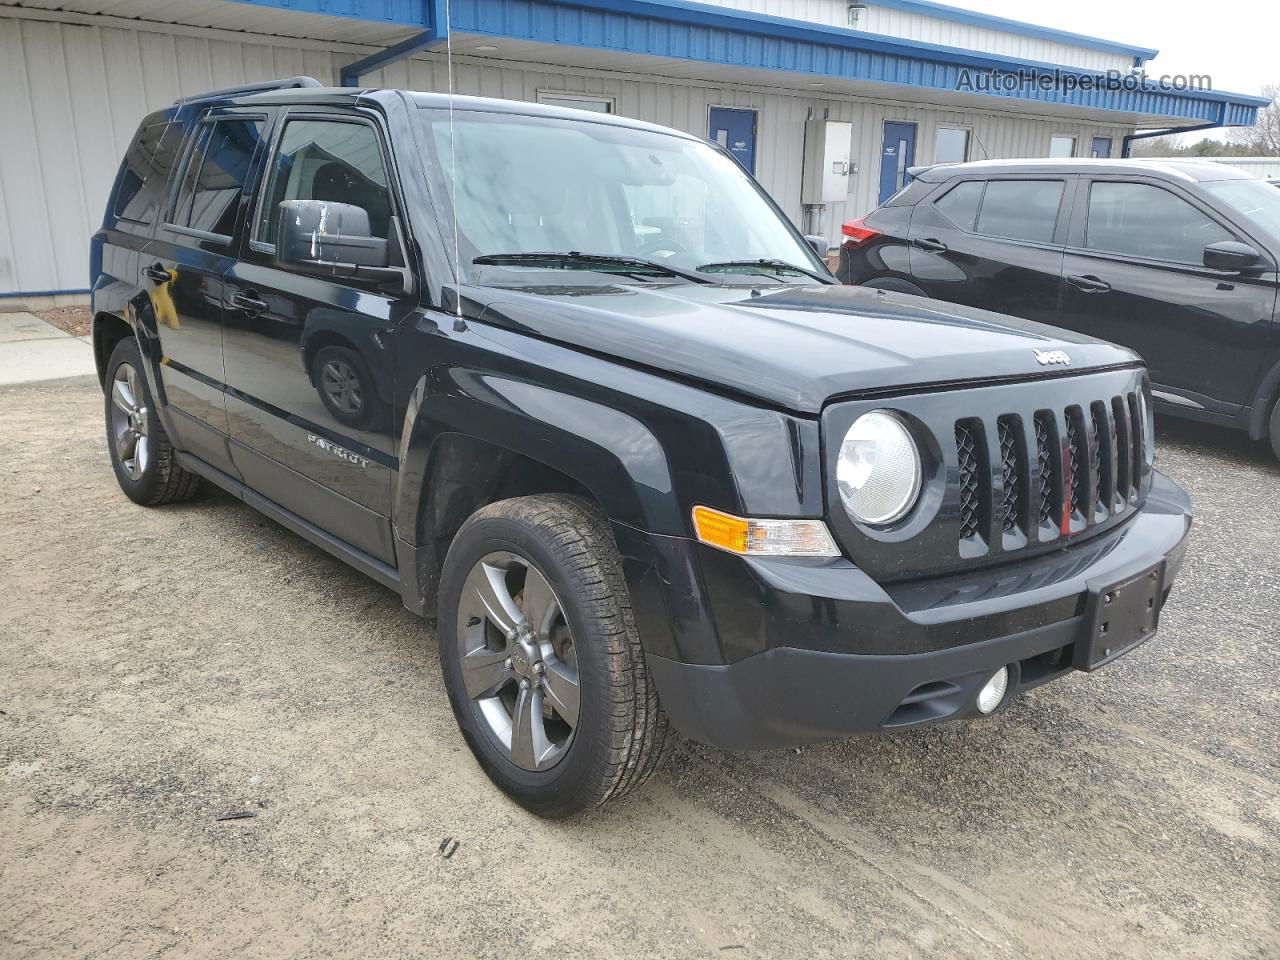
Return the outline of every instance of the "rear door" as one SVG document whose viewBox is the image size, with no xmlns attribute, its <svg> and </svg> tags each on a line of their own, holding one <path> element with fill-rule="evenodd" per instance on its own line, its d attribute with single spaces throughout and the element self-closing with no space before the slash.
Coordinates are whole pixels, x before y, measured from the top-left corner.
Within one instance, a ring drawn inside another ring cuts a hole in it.
<svg viewBox="0 0 1280 960">
<path fill-rule="evenodd" d="M 1204 246 L 1226 239 L 1250 242 L 1196 196 L 1160 181 L 1137 178 L 1096 178 L 1082 184 L 1065 261 L 1061 325 L 1130 347 L 1145 357 L 1161 400 L 1187 409 L 1232 415 L 1252 400 L 1267 342 L 1276 291 L 1274 270 L 1259 276 L 1243 276 L 1203 266 Z"/>
<path fill-rule="evenodd" d="M 911 272 L 914 281 L 932 297 L 1053 324 L 1057 315 L 1072 177 L 1010 176 L 997 179 L 961 178 L 917 206 L 912 218 L 909 234 Z"/>
<path fill-rule="evenodd" d="M 225 444 L 228 427 L 223 395 L 225 381 L 222 344 L 223 278 L 234 262 L 237 233 L 244 216 L 243 189 L 251 169 L 263 151 L 267 117 L 260 111 L 222 110 L 210 112 L 186 124 L 171 123 L 167 134 L 186 131 L 155 236 L 143 252 L 142 281 L 149 291 L 162 354 L 161 381 L 179 446 L 225 471 L 230 469 Z"/>
<path fill-rule="evenodd" d="M 374 117 L 328 109 L 291 107 L 281 119 L 264 175 L 244 256 L 226 275 L 225 363 L 229 392 L 227 407 L 232 454 L 247 483 L 261 494 L 382 562 L 395 562 L 389 515 L 399 440 L 393 409 L 393 362 L 398 324 L 413 310 L 413 299 L 390 295 L 368 281 L 310 275 L 277 265 L 274 260 L 279 204 L 286 200 L 325 200 L 353 204 L 367 210 L 373 233 L 388 238 L 397 205 L 385 137 Z"/>
</svg>

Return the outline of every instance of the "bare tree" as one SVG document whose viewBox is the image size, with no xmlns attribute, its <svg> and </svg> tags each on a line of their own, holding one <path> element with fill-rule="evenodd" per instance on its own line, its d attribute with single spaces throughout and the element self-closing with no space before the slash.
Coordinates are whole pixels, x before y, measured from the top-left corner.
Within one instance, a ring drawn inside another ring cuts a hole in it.
<svg viewBox="0 0 1280 960">
<path fill-rule="evenodd" d="M 1267 84 L 1262 89 L 1262 95 L 1272 99 L 1271 104 L 1259 110 L 1256 123 L 1253 127 L 1231 129 L 1228 133 L 1231 142 L 1249 148 L 1252 153 L 1261 156 L 1280 156 L 1280 107 L 1276 102 L 1280 95 L 1280 84 Z"/>
</svg>

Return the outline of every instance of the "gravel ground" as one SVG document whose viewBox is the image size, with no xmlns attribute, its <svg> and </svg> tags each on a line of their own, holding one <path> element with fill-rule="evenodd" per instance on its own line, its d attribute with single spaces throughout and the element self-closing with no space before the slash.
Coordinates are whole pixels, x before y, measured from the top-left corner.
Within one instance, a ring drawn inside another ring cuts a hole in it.
<svg viewBox="0 0 1280 960">
<path fill-rule="evenodd" d="M 1095 677 L 1077 675 L 1027 695 L 994 719 L 899 735 L 739 756 L 681 742 L 667 767 L 637 797 L 590 817 L 552 824 L 531 818 L 492 789 L 455 732 L 430 634 L 391 594 L 228 497 L 212 491 L 184 506 L 143 511 L 119 493 L 107 463 L 97 383 L 81 380 L 0 390 L 0 763 L 0 957 L 40 957 L 617 957 L 1274 958 L 1280 955 L 1280 712 L 1275 575 L 1280 547 L 1280 467 L 1242 437 L 1164 421 L 1160 466 L 1192 490 L 1199 511 L 1194 543 L 1157 639 Z"/>
</svg>

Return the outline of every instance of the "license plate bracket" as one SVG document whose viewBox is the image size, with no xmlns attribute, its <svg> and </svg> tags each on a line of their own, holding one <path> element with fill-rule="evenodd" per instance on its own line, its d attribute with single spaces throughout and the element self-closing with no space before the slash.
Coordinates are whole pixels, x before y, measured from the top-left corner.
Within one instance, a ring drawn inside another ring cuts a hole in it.
<svg viewBox="0 0 1280 960">
<path fill-rule="evenodd" d="M 1073 666 L 1084 671 L 1093 671 L 1129 652 L 1155 635 L 1161 611 L 1165 564 L 1161 563 L 1117 583 L 1095 588 L 1091 583 L 1086 618 L 1089 633 L 1076 644 Z"/>
</svg>

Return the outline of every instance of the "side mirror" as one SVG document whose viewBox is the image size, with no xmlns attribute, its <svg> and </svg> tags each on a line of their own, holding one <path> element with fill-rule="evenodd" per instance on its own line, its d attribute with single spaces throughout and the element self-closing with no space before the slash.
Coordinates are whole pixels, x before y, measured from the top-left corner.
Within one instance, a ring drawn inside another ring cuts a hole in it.
<svg viewBox="0 0 1280 960">
<path fill-rule="evenodd" d="M 275 258 L 277 265 L 321 276 L 353 277 L 372 281 L 406 295 L 412 293 L 412 275 L 406 267 L 393 264 L 393 260 L 403 263 L 399 223 L 392 217 L 393 240 L 372 236 L 367 210 L 358 206 L 339 202 L 315 200 L 290 200 L 278 204 L 278 226 Z"/>
<path fill-rule="evenodd" d="M 1203 262 L 1206 267 L 1220 270 L 1242 272 L 1258 267 L 1262 261 L 1262 255 L 1252 246 L 1236 241 L 1220 241 L 1206 246 L 1203 253 Z"/>
<path fill-rule="evenodd" d="M 829 244 L 826 236 L 816 235 L 805 235 L 805 240 L 824 263 L 826 262 L 829 251 Z"/>
</svg>

